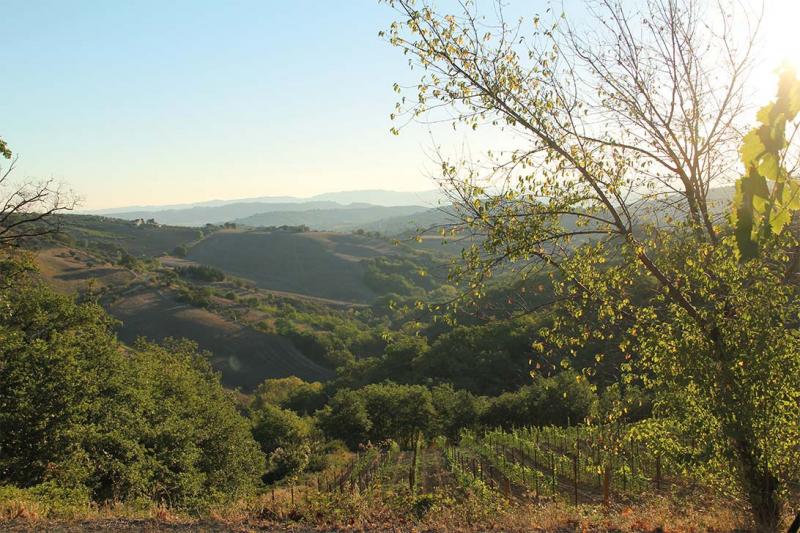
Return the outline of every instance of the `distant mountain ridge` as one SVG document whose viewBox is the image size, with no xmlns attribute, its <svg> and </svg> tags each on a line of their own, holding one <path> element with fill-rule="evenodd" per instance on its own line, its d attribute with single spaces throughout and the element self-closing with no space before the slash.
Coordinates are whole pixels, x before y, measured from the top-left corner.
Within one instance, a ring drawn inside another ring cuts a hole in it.
<svg viewBox="0 0 800 533">
<path fill-rule="evenodd" d="M 267 197 L 251 199 L 246 201 L 211 201 L 200 204 L 189 204 L 182 206 L 162 206 L 158 208 L 145 208 L 122 210 L 102 210 L 91 213 L 125 220 L 152 219 L 164 225 L 200 227 L 209 224 L 221 224 L 231 222 L 251 226 L 305 225 L 317 230 L 349 231 L 367 226 L 381 226 L 380 220 L 408 217 L 423 213 L 435 207 L 441 199 L 440 190 L 414 193 L 378 190 L 365 190 L 321 194 L 307 199 L 288 197 Z"/>
<path fill-rule="evenodd" d="M 374 190 L 358 190 L 323 193 L 309 197 L 279 196 L 269 196 L 223 200 L 213 200 L 198 202 L 166 205 L 132 206 L 93 210 L 87 210 L 85 214 L 108 215 L 127 215 L 131 213 L 152 213 L 204 207 L 217 207 L 235 204 L 248 203 L 271 204 L 307 203 L 328 201 L 343 204 L 361 203 L 384 206 L 419 205 L 429 207 L 436 206 L 444 197 L 439 189 L 415 192 L 406 192 L 376 189 Z"/>
<path fill-rule="evenodd" d="M 262 213 L 290 211 L 294 212 L 310 210 L 343 209 L 351 208 L 334 202 L 326 201 L 299 203 L 270 203 L 248 202 L 236 203 L 217 206 L 200 206 L 177 209 L 170 209 L 159 211 L 132 211 L 111 214 L 113 217 L 127 220 L 144 219 L 153 219 L 162 224 L 184 226 L 202 226 L 206 224 L 219 224 Z M 352 207 L 360 207 L 359 204 Z"/>
<path fill-rule="evenodd" d="M 276 211 L 264 212 L 234 220 L 238 224 L 255 227 L 262 227 L 288 225 L 305 225 L 314 230 L 338 231 L 343 232 L 380 225 L 381 221 L 388 219 L 420 217 L 428 211 L 424 206 L 378 206 L 366 204 L 351 204 L 342 208 L 312 209 L 293 211 Z"/>
</svg>

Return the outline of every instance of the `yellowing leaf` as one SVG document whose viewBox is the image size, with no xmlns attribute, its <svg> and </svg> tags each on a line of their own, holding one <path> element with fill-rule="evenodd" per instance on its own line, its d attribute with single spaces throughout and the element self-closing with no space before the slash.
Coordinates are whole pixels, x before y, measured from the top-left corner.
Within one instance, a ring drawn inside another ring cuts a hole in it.
<svg viewBox="0 0 800 533">
<path fill-rule="evenodd" d="M 789 210 L 782 206 L 775 206 L 778 207 L 772 214 L 770 218 L 770 226 L 774 234 L 779 234 L 785 226 L 789 222 L 791 217 Z"/>
<path fill-rule="evenodd" d="M 800 183 L 796 180 L 789 179 L 785 182 L 781 200 L 783 205 L 790 210 L 796 210 L 800 209 Z"/>
<path fill-rule="evenodd" d="M 757 130 L 751 130 L 744 138 L 740 151 L 741 157 L 746 169 L 751 167 L 761 155 L 765 152 L 765 147 L 760 138 Z"/>
<path fill-rule="evenodd" d="M 780 167 L 778 157 L 772 153 L 764 154 L 758 167 L 758 172 L 764 177 L 773 181 L 779 181 L 780 173 Z"/>
</svg>

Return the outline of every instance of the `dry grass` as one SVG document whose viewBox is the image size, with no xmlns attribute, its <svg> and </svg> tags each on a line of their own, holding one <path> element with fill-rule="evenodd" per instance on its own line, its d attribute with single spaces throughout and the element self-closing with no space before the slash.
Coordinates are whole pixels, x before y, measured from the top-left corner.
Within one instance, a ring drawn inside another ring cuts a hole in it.
<svg viewBox="0 0 800 533">
<path fill-rule="evenodd" d="M 48 516 L 46 509 L 35 502 L 3 502 L 0 506 L 0 530 L 68 529 L 70 524 L 93 530 L 137 530 L 144 523 L 149 531 L 213 531 L 358 531 L 373 532 L 406 531 L 468 532 L 481 531 L 528 532 L 532 531 L 629 532 L 652 531 L 675 532 L 715 531 L 737 531 L 746 526 L 741 515 L 724 506 L 705 508 L 677 504 L 662 497 L 636 507 L 615 507 L 608 510 L 598 506 L 582 506 L 577 508 L 560 503 L 485 506 L 485 502 L 466 501 L 435 506 L 421 516 L 414 512 L 413 498 L 404 498 L 398 495 L 387 499 L 376 499 L 374 494 L 309 494 L 309 500 L 300 492 L 295 494 L 295 506 L 291 505 L 289 491 L 276 491 L 276 502 L 272 503 L 271 494 L 223 508 L 210 511 L 202 517 L 193 517 L 161 507 L 142 510 L 119 505 L 88 509 L 76 516 L 55 518 Z"/>
<path fill-rule="evenodd" d="M 168 337 L 185 337 L 196 341 L 201 348 L 214 354 L 212 361 L 215 368 L 222 372 L 222 383 L 232 389 L 239 387 L 247 391 L 252 390 L 265 379 L 294 375 L 309 381 L 323 380 L 331 376 L 332 372 L 313 361 L 301 352 L 286 338 L 262 332 L 227 319 L 208 310 L 194 307 L 178 300 L 170 291 L 142 285 L 138 292 L 125 295 L 106 307 L 108 312 L 123 323 L 117 331 L 122 342 L 132 343 L 141 336 L 158 341 Z"/>
</svg>

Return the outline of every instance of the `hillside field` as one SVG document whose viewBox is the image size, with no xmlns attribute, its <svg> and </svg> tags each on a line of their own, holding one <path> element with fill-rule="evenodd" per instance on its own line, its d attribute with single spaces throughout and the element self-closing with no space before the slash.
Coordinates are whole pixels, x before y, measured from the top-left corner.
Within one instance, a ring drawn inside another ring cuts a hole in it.
<svg viewBox="0 0 800 533">
<path fill-rule="evenodd" d="M 169 337 L 178 338 L 184 337 L 197 342 L 200 348 L 211 353 L 212 366 L 222 374 L 222 382 L 227 387 L 251 391 L 265 379 L 296 376 L 309 381 L 323 380 L 331 377 L 333 372 L 312 361 L 297 349 L 290 340 L 277 335 L 264 333 L 226 319 L 207 310 L 179 302 L 169 292 L 151 288 L 139 288 L 130 294 L 124 296 L 107 307 L 110 314 L 122 322 L 118 330 L 119 339 L 131 345 L 139 336 L 158 341 Z"/>
<path fill-rule="evenodd" d="M 189 250 L 188 259 L 215 267 L 226 272 L 252 281 L 262 288 L 355 303 L 369 303 L 378 296 L 364 283 L 365 268 L 359 263 L 362 259 L 401 254 L 401 249 L 381 240 L 363 236 L 325 232 L 294 233 L 279 231 L 258 231 L 222 231 L 214 233 L 198 243 Z"/>
</svg>

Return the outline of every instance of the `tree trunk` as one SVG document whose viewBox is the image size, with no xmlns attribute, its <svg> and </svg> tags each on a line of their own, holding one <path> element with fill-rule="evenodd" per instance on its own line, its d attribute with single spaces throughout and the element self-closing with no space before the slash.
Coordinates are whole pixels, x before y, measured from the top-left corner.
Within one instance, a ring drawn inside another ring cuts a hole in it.
<svg viewBox="0 0 800 533">
<path fill-rule="evenodd" d="M 750 502 L 751 508 L 757 531 L 764 533 L 773 533 L 779 531 L 779 526 L 781 521 L 783 506 L 778 493 L 778 485 L 777 481 L 774 477 L 767 475 L 767 479 L 753 480 L 748 483 L 748 498 Z"/>
<path fill-rule="evenodd" d="M 750 446 L 742 440 L 736 440 L 736 448 L 740 458 L 743 485 L 749 502 L 753 519 L 757 530 L 761 533 L 778 533 L 783 511 L 783 503 L 779 495 L 779 481 L 768 469 L 759 464 L 758 460 L 751 451 Z"/>
</svg>

